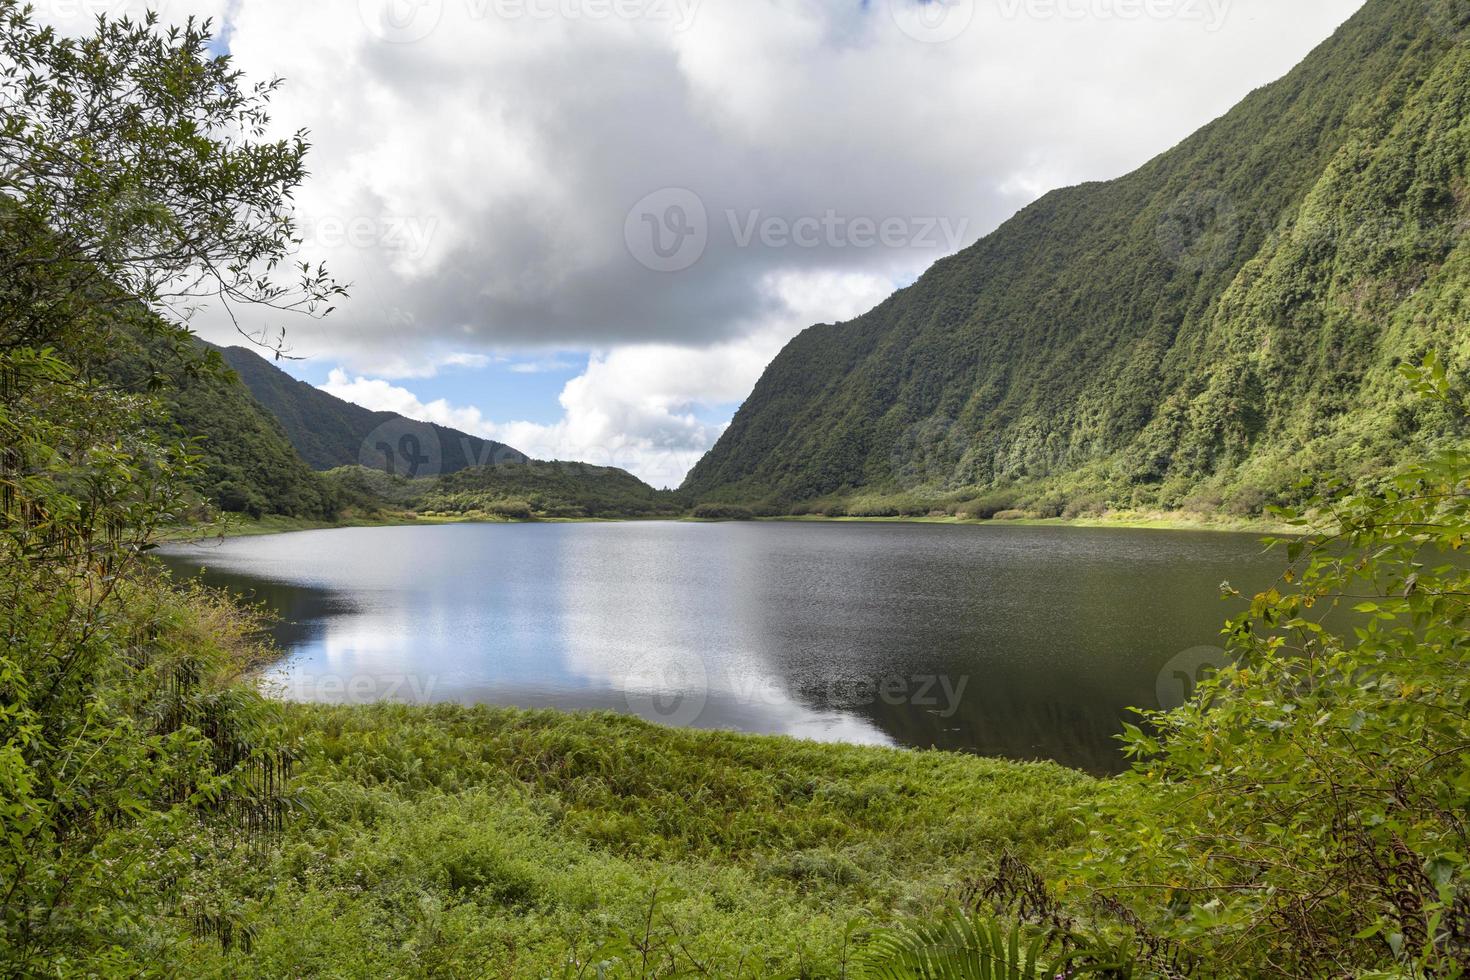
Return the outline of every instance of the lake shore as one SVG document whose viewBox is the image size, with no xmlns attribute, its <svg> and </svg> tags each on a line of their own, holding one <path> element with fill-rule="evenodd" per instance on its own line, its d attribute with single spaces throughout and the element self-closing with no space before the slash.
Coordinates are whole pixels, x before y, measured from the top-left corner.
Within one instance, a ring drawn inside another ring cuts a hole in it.
<svg viewBox="0 0 1470 980">
<path fill-rule="evenodd" d="M 487 976 L 562 976 L 567 962 L 616 953 L 621 936 L 646 937 L 656 954 L 693 958 L 714 977 L 840 976 L 874 929 L 911 916 L 941 916 L 965 890 L 993 875 L 1006 854 L 1046 869 L 1085 837 L 1079 814 L 1089 812 L 1110 785 L 1054 764 L 1001 762 L 961 754 L 813 743 L 790 738 L 666 728 L 622 716 L 447 705 L 334 707 L 290 703 L 282 708 L 284 725 L 300 746 L 294 790 L 312 803 L 312 817 L 288 823 L 279 847 L 266 854 L 266 879 L 282 883 L 255 907 L 250 957 L 201 945 L 194 968 L 211 975 L 228 975 L 249 964 L 253 976 L 318 974 L 326 963 L 339 975 L 423 973 L 425 927 L 457 965 L 472 962 Z M 226 875 L 232 897 L 248 902 L 262 871 L 243 848 Z"/>
<path fill-rule="evenodd" d="M 762 517 L 748 523 L 861 524 L 911 524 L 977 527 L 1061 527 L 1233 533 L 1300 534 L 1301 530 L 1267 519 L 1132 511 L 1080 518 L 1029 518 L 973 520 L 950 517 L 832 517 L 817 515 Z M 480 524 L 639 523 L 653 521 L 682 521 L 694 523 L 734 523 L 729 521 L 680 516 L 593 518 L 550 518 L 514 519 L 485 514 L 449 515 L 394 515 L 356 516 L 334 521 L 310 520 L 277 515 L 255 518 L 229 513 L 222 522 L 164 529 L 155 537 L 159 543 L 181 543 L 332 529 Z"/>
<path fill-rule="evenodd" d="M 1131 512 L 1076 518 L 1050 518 L 1028 517 L 1008 519 L 973 520 L 954 517 L 834 517 L 815 515 L 764 518 L 759 520 L 778 522 L 831 523 L 886 523 L 964 526 L 997 526 L 1103 528 L 1181 531 L 1207 531 L 1231 533 L 1258 533 L 1269 534 L 1300 533 L 1300 529 L 1262 518 L 1240 518 L 1206 515 L 1189 515 L 1160 512 Z"/>
</svg>

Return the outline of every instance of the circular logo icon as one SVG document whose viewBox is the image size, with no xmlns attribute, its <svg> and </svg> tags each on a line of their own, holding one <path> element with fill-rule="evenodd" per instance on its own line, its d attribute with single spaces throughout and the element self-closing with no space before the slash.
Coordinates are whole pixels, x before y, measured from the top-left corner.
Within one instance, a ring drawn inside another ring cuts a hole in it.
<svg viewBox="0 0 1470 980">
<path fill-rule="evenodd" d="M 1189 702 L 1200 682 L 1213 675 L 1232 661 L 1226 650 L 1212 646 L 1200 646 L 1183 651 L 1171 659 L 1159 673 L 1156 684 L 1156 696 L 1160 710 L 1171 711 Z"/>
<path fill-rule="evenodd" d="M 1165 212 L 1159 222 L 1158 237 L 1161 251 L 1168 261 L 1187 270 L 1197 272 L 1224 268 L 1230 261 L 1241 238 L 1241 228 L 1238 214 L 1230 197 L 1219 190 L 1189 191 L 1179 197 Z"/>
<path fill-rule="evenodd" d="M 709 240 L 709 222 L 706 208 L 701 198 L 692 191 L 680 188 L 667 188 L 650 194 L 639 201 L 628 213 L 624 227 L 625 242 L 631 256 L 646 268 L 658 272 L 678 272 L 692 267 L 703 255 Z"/>
<path fill-rule="evenodd" d="M 624 686 L 625 702 L 633 713 L 649 721 L 673 727 L 686 727 L 693 724 L 702 715 L 708 699 L 708 678 L 703 658 L 696 654 L 688 657 L 682 662 L 665 664 L 662 669 L 628 677 Z"/>
<path fill-rule="evenodd" d="M 887 0 L 893 20 L 904 34 L 920 42 L 935 44 L 951 41 L 963 34 L 973 22 L 976 8 L 975 0 Z"/>
<path fill-rule="evenodd" d="M 1470 38 L 1470 4 L 1463 0 L 1424 0 L 1426 15 L 1432 28 L 1439 34 L 1454 43 L 1462 43 Z"/>
<path fill-rule="evenodd" d="M 395 418 L 381 424 L 364 439 L 359 451 L 359 463 L 364 467 L 411 479 L 439 475 L 442 468 L 442 455 L 440 442 L 436 430 L 428 424 L 404 418 Z"/>
<path fill-rule="evenodd" d="M 380 40 L 392 43 L 413 43 L 427 38 L 438 26 L 443 14 L 443 0 L 358 0 L 359 15 L 368 32 Z"/>
</svg>

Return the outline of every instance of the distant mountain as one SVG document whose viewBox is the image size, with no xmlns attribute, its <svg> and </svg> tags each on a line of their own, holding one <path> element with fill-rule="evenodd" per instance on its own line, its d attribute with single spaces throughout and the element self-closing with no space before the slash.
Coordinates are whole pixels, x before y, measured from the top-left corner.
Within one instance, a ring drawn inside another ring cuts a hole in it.
<svg viewBox="0 0 1470 980">
<path fill-rule="evenodd" d="M 657 491 L 625 471 L 579 463 L 533 461 L 515 449 L 454 430 L 356 406 L 292 378 L 252 350 L 236 347 L 215 349 L 244 384 L 221 396 L 215 386 L 185 385 L 178 398 L 181 429 L 206 422 L 192 406 L 222 405 L 220 410 L 249 420 L 261 415 L 279 433 L 290 460 L 281 461 L 281 472 L 290 473 L 309 464 L 321 473 L 310 473 L 334 507 L 356 512 L 396 511 L 509 518 L 555 518 L 668 516 L 682 513 L 684 507 L 673 495 Z M 216 438 L 216 427 L 209 426 L 207 442 Z"/>
<path fill-rule="evenodd" d="M 336 492 L 299 457 L 279 423 L 216 361 L 211 369 L 207 354 L 188 336 L 161 325 L 155 329 L 118 329 L 107 370 L 114 379 L 133 390 L 159 390 L 167 415 L 154 421 L 160 431 L 190 444 L 190 450 L 199 460 L 199 470 L 193 481 L 199 493 L 223 510 L 253 515 L 278 514 L 311 519 L 331 519 L 340 507 Z"/>
<path fill-rule="evenodd" d="M 412 477 L 446 474 L 482 465 L 528 462 L 528 456 L 508 446 L 437 425 L 414 421 L 393 413 L 375 412 L 343 400 L 292 377 L 255 352 L 238 346 L 220 349 L 225 361 L 238 375 L 255 399 L 277 419 L 294 447 L 312 468 L 321 471 L 356 465 Z"/>
<path fill-rule="evenodd" d="M 1035 508 L 1053 512 L 1080 502 L 1251 511 L 1287 495 L 1303 470 L 1363 476 L 1440 439 L 1465 438 L 1464 422 L 1412 403 L 1394 368 L 1435 348 L 1460 371 L 1470 367 L 1470 165 L 1470 4 L 1459 0 L 1373 0 L 1284 79 L 1253 93 L 1228 114 L 1127 177 L 1051 192 L 972 247 L 935 265 L 919 281 L 853 322 L 812 326 L 774 360 L 716 447 L 694 468 L 683 488 L 695 499 L 791 506 L 798 502 L 887 493 L 950 500 L 1009 488 Z"/>
<path fill-rule="evenodd" d="M 339 468 L 324 475 L 346 507 L 368 512 L 386 505 L 399 509 L 435 515 L 474 516 L 531 519 L 626 518 L 682 515 L 687 508 L 674 493 L 656 490 L 624 470 L 580 463 L 535 461 L 475 467 L 434 478 L 407 479 L 360 467 Z"/>
</svg>

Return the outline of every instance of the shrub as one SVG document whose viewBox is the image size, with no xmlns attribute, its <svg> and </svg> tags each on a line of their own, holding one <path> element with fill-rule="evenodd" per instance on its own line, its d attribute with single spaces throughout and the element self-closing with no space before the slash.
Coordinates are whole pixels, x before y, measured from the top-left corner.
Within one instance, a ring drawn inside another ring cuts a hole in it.
<svg viewBox="0 0 1470 980">
<path fill-rule="evenodd" d="M 1107 508 L 1105 502 L 1097 499 L 1084 497 L 1072 500 L 1067 503 L 1061 515 L 1064 519 L 1073 520 L 1084 517 L 1095 517 L 1104 514 Z"/>
<path fill-rule="evenodd" d="M 858 498 L 848 503 L 846 510 L 848 516 L 858 518 L 890 518 L 902 516 L 901 511 L 895 502 L 885 498 Z"/>
<path fill-rule="evenodd" d="M 1202 491 L 1185 498 L 1181 509 L 1188 513 L 1203 515 L 1217 514 L 1225 507 L 1225 497 L 1218 491 Z"/>
<path fill-rule="evenodd" d="M 923 516 L 929 512 L 931 503 L 906 494 L 887 496 L 872 495 L 854 498 L 847 503 L 847 516 L 863 518 L 887 518 Z"/>
<path fill-rule="evenodd" d="M 1470 789 L 1470 622 L 1470 456 L 1460 444 L 1395 474 L 1381 490 L 1334 489 L 1306 502 L 1307 514 L 1326 514 L 1324 527 L 1294 510 L 1275 513 L 1309 535 L 1277 542 L 1290 564 L 1277 586 L 1257 595 L 1226 630 L 1235 662 L 1199 684 L 1193 698 L 1175 712 L 1146 713 L 1147 728 L 1130 726 L 1126 742 L 1137 766 L 1118 786 L 1115 804 L 1097 818 L 1083 872 L 1107 896 L 1230 975 L 1353 976 L 1390 969 L 1398 976 L 1459 976 L 1470 955 L 1470 859 L 1464 815 Z M 1424 371 L 1405 371 L 1428 395 L 1451 402 L 1443 370 L 1432 360 Z"/>
<path fill-rule="evenodd" d="M 1247 485 L 1235 491 L 1226 502 L 1226 509 L 1231 515 L 1241 517 L 1251 517 L 1261 515 L 1272 501 L 1268 491 L 1256 485 Z"/>
<path fill-rule="evenodd" d="M 987 495 L 959 504 L 956 509 L 956 515 L 967 520 L 989 520 L 995 518 L 999 513 L 1013 509 L 1015 505 L 1015 496 L 1010 493 L 1002 492 Z"/>
<path fill-rule="evenodd" d="M 1045 519 L 1055 519 L 1063 516 L 1067 506 L 1066 498 L 1058 494 L 1050 494 L 1038 499 L 1032 504 L 1031 509 L 1039 517 Z"/>
<path fill-rule="evenodd" d="M 514 500 L 492 502 L 486 508 L 486 513 L 498 517 L 515 520 L 530 520 L 533 516 L 532 508 L 527 502 Z"/>
<path fill-rule="evenodd" d="M 755 514 L 751 508 L 739 505 L 716 503 L 701 503 L 694 508 L 693 515 L 696 519 L 705 520 L 736 521 L 749 521 L 755 519 Z"/>
</svg>

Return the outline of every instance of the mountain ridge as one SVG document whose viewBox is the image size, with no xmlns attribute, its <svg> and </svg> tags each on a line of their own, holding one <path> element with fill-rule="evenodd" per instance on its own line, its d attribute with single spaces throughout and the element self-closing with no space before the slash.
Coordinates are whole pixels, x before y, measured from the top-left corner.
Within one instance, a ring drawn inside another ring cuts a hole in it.
<svg viewBox="0 0 1470 980">
<path fill-rule="evenodd" d="M 1392 453 L 1391 438 L 1376 438 L 1356 398 L 1389 397 L 1392 366 L 1446 340 L 1424 325 L 1405 331 L 1396 321 L 1414 318 L 1415 289 L 1427 287 L 1450 307 L 1429 318 L 1438 324 L 1464 315 L 1452 280 L 1464 253 L 1467 54 L 1417 0 L 1372 0 L 1283 79 L 1253 91 L 1238 106 L 1126 176 L 1052 191 L 974 245 L 933 265 L 918 281 L 852 322 L 812 326 L 790 342 L 766 371 L 722 438 L 691 472 L 682 489 L 699 499 L 762 503 L 779 511 L 799 502 L 872 493 L 909 494 L 931 502 L 1010 487 L 1029 503 L 1093 499 L 1101 506 L 1229 505 L 1245 512 L 1288 494 L 1297 453 L 1349 474 Z M 1397 402 L 1384 416 L 1427 438 L 1446 436 L 1448 419 L 1409 417 Z M 1352 179 L 1356 168 L 1376 168 L 1373 179 Z"/>
<path fill-rule="evenodd" d="M 409 476 L 450 474 L 482 465 L 530 462 L 530 457 L 512 447 L 432 423 L 420 422 L 395 413 L 374 411 L 339 398 L 291 376 L 254 351 L 238 346 L 215 348 L 253 396 L 282 426 L 294 447 L 312 468 L 320 472 L 354 464 Z M 413 439 L 415 443 L 401 444 L 403 438 Z"/>
</svg>

